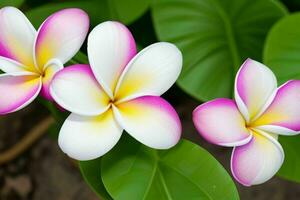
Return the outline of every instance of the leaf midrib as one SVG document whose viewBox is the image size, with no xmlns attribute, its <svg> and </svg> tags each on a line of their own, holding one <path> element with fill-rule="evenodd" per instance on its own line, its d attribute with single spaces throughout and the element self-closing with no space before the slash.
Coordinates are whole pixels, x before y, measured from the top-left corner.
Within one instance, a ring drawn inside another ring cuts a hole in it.
<svg viewBox="0 0 300 200">
<path fill-rule="evenodd" d="M 215 0 L 211 0 L 211 2 L 215 5 L 216 9 L 221 17 L 222 21 L 223 19 L 225 30 L 225 32 L 227 36 L 228 44 L 230 53 L 232 58 L 233 64 L 234 74 L 238 71 L 241 59 L 237 48 L 237 44 L 235 39 L 234 36 L 234 32 L 232 27 L 230 18 L 229 17 L 220 4 Z"/>
<path fill-rule="evenodd" d="M 159 168 L 159 163 L 163 164 L 172 169 L 185 178 L 199 189 L 204 194 L 211 200 L 213 200 L 213 198 L 202 188 L 192 180 L 188 177 L 181 173 L 180 171 L 164 162 L 159 159 L 161 158 L 157 155 L 157 151 L 154 150 L 154 157 L 153 161 L 155 162 L 154 165 L 152 173 L 149 180 L 150 180 L 142 199 L 143 200 L 145 200 L 147 197 L 152 185 L 154 179 L 156 174 L 158 174 L 159 177 L 162 184 L 167 197 L 168 197 L 168 200 L 173 200 L 173 199 L 168 189 L 165 179 L 162 175 L 162 173 L 160 169 Z"/>
</svg>

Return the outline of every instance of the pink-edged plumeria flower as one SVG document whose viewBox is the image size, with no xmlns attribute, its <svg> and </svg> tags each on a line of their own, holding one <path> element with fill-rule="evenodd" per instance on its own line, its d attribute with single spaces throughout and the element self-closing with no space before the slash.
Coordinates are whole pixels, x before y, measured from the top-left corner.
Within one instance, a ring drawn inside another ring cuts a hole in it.
<svg viewBox="0 0 300 200">
<path fill-rule="evenodd" d="M 270 69 L 260 63 L 248 58 L 241 67 L 236 77 L 235 86 L 235 101 L 230 99 L 223 98 L 212 100 L 197 107 L 193 113 L 193 120 L 196 127 L 199 132 L 205 139 L 214 144 L 225 146 L 234 147 L 231 159 L 231 170 L 233 175 L 237 181 L 246 186 L 261 184 L 273 177 L 280 168 L 284 160 L 284 153 L 282 148 L 277 140 L 279 135 L 294 135 L 299 133 L 300 129 L 300 81 L 296 80 L 289 81 L 278 88 L 276 78 Z"/>
<path fill-rule="evenodd" d="M 0 92 L 1 96 L 0 103 L 0 114 L 4 114 L 14 112 L 21 109 L 33 101 L 37 97 L 40 92 L 47 100 L 52 100 L 49 91 L 49 87 L 50 81 L 56 72 L 63 68 L 63 64 L 73 57 L 79 49 L 84 41 L 89 28 L 89 19 L 86 13 L 79 9 L 66 9 L 55 13 L 46 19 L 37 31 L 22 12 L 16 8 L 12 7 L 5 7 L 0 10 L 0 69 L 5 73 L 0 75 Z"/>
<path fill-rule="evenodd" d="M 101 156 L 110 150 L 120 139 L 123 129 L 140 142 L 150 147 L 158 149 L 166 149 L 172 147 L 179 141 L 181 133 L 181 125 L 178 115 L 172 106 L 159 96 L 169 89 L 179 76 L 182 65 L 182 54 L 173 44 L 163 42 L 157 43 L 149 46 L 137 54 L 134 38 L 125 26 L 117 22 L 109 22 L 100 24 L 92 30 L 88 38 L 88 54 L 90 65 L 73 65 L 62 70 L 55 75 L 50 86 L 51 95 L 60 106 L 72 112 L 63 125 L 59 134 L 59 146 L 69 156 L 78 160 L 90 160 Z"/>
</svg>

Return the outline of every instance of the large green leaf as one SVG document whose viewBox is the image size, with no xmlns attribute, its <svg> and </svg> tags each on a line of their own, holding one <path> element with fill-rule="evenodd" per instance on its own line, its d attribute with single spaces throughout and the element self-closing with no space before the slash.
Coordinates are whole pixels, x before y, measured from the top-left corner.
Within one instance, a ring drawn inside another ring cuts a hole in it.
<svg viewBox="0 0 300 200">
<path fill-rule="evenodd" d="M 97 0 L 90 0 L 88 1 L 82 0 L 78 1 L 71 1 L 55 3 L 51 3 L 47 4 L 34 8 L 30 10 L 25 13 L 29 19 L 37 29 L 41 24 L 48 16 L 57 11 L 66 8 L 78 8 L 82 9 L 87 12 L 90 18 L 92 26 L 93 25 L 95 25 L 99 23 L 108 19 L 108 14 L 107 7 L 105 7 L 101 5 L 101 1 Z"/>
<path fill-rule="evenodd" d="M 108 7 L 110 10 L 109 15 L 110 13 L 110 18 L 113 19 L 118 20 L 127 24 L 129 24 L 134 21 L 142 15 L 148 8 L 152 0 L 106 0 Z"/>
<path fill-rule="evenodd" d="M 290 79 L 300 79 L 300 29 L 299 25 L 300 17 L 300 13 L 296 13 L 288 16 L 276 23 L 269 33 L 265 44 L 264 55 L 264 62 L 267 66 L 271 68 L 276 75 L 280 84 Z"/>
<path fill-rule="evenodd" d="M 138 1 L 140 0 L 88 0 L 90 1 L 82 0 L 77 1 L 72 1 L 53 3 L 48 4 L 29 10 L 26 14 L 33 24 L 37 27 L 51 14 L 61 9 L 68 8 L 74 8 L 72 7 L 80 8 L 84 10 L 88 13 L 91 20 L 91 24 L 94 26 L 101 22 L 108 20 L 117 20 L 122 22 L 128 24 L 132 22 L 142 15 L 148 8 L 151 0 Z"/>
<path fill-rule="evenodd" d="M 83 161 L 79 162 L 80 170 L 85 180 L 95 193 L 103 200 L 112 200 L 112 199 L 108 193 L 107 193 L 105 188 L 102 182 L 101 177 L 101 158 L 99 158 L 94 160 L 88 161 Z"/>
<path fill-rule="evenodd" d="M 282 145 L 285 153 L 285 160 L 282 167 L 281 168 L 277 175 L 284 178 L 300 183 L 300 135 L 296 136 L 292 136 L 290 137 L 286 136 L 280 137 L 279 141 Z"/>
<path fill-rule="evenodd" d="M 154 150 L 143 145 L 131 138 L 127 137 L 123 137 L 120 143 L 110 152 L 102 158 L 102 179 L 106 188 L 112 197 L 117 200 L 122 200 L 126 199 L 135 200 L 147 199 L 148 200 L 167 199 L 180 200 L 187 199 L 191 200 L 195 199 L 208 200 L 219 200 L 226 199 L 235 200 L 239 198 L 236 188 L 231 178 L 223 167 L 205 150 L 195 144 L 186 140 L 181 140 L 181 142 L 173 148 L 169 150 Z"/>
<path fill-rule="evenodd" d="M 209 100 L 218 97 L 229 97 L 233 92 L 233 85 L 235 74 L 243 61 L 248 57 L 261 61 L 264 40 L 267 33 L 270 28 L 276 21 L 287 13 L 286 9 L 278 2 L 273 0 L 172 0 L 157 0 L 152 7 L 152 14 L 156 31 L 160 40 L 173 42 L 182 50 L 184 58 L 184 66 L 180 77 L 177 82 L 182 89 L 199 100 Z"/>
<path fill-rule="evenodd" d="M 1 0 L 0 3 L 0 8 L 1 8 L 5 6 L 9 6 L 20 7 L 24 2 L 24 0 Z"/>
</svg>

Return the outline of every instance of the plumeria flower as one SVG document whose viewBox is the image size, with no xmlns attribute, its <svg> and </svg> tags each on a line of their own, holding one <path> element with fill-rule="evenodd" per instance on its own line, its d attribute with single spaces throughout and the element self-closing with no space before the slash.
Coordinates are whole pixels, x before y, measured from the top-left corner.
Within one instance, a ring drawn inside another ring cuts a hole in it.
<svg viewBox="0 0 300 200">
<path fill-rule="evenodd" d="M 278 88 L 276 78 L 270 69 L 264 65 L 248 58 L 241 67 L 236 77 L 235 84 L 235 101 L 230 99 L 223 98 L 212 100 L 197 107 L 193 113 L 193 120 L 197 129 L 203 137 L 211 143 L 223 146 L 234 147 L 231 159 L 231 170 L 233 175 L 237 181 L 246 186 L 261 184 L 273 177 L 280 168 L 284 160 L 284 152 L 278 140 L 278 135 L 294 135 L 299 133 L 300 129 L 300 81 L 296 80 L 292 80 L 287 82 Z"/>
<path fill-rule="evenodd" d="M 0 92 L 1 96 L 0 105 L 0 114 L 4 114 L 14 112 L 21 109 L 33 101 L 37 97 L 40 92 L 48 100 L 52 99 L 49 93 L 49 84 L 52 77 L 56 72 L 63 68 L 63 64 L 67 62 L 70 58 L 74 56 L 81 46 L 87 34 L 89 26 L 89 20 L 87 14 L 83 11 L 79 9 L 66 9 L 55 13 L 46 19 L 37 31 L 22 12 L 16 8 L 12 7 L 5 7 L 0 10 L 0 69 L 5 73 L 0 75 Z"/>
<path fill-rule="evenodd" d="M 72 112 L 63 125 L 59 134 L 59 146 L 69 156 L 78 160 L 90 160 L 101 156 L 110 150 L 120 139 L 123 129 L 140 142 L 150 147 L 158 149 L 166 149 L 175 145 L 181 137 L 181 125 L 178 115 L 171 105 L 159 96 L 169 89 L 179 76 L 182 65 L 182 54 L 173 44 L 163 42 L 157 43 L 149 46 L 137 54 L 134 38 L 125 26 L 117 22 L 108 21 L 98 25 L 93 29 L 88 38 L 88 56 L 90 65 L 77 64 L 66 68 L 57 73 L 53 79 L 50 88 L 51 95 L 60 106 Z"/>
</svg>

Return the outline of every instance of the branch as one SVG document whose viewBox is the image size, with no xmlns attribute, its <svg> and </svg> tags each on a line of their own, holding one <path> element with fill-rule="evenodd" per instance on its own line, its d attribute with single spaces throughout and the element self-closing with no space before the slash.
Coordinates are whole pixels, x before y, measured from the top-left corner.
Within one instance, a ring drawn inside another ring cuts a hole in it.
<svg viewBox="0 0 300 200">
<path fill-rule="evenodd" d="M 52 117 L 48 117 L 42 121 L 25 135 L 19 142 L 10 148 L 1 153 L 0 154 L 0 165 L 2 165 L 13 160 L 18 157 L 18 156 L 24 152 L 42 136 L 46 133 L 51 124 L 55 123 L 54 122 L 54 120 Z"/>
</svg>

